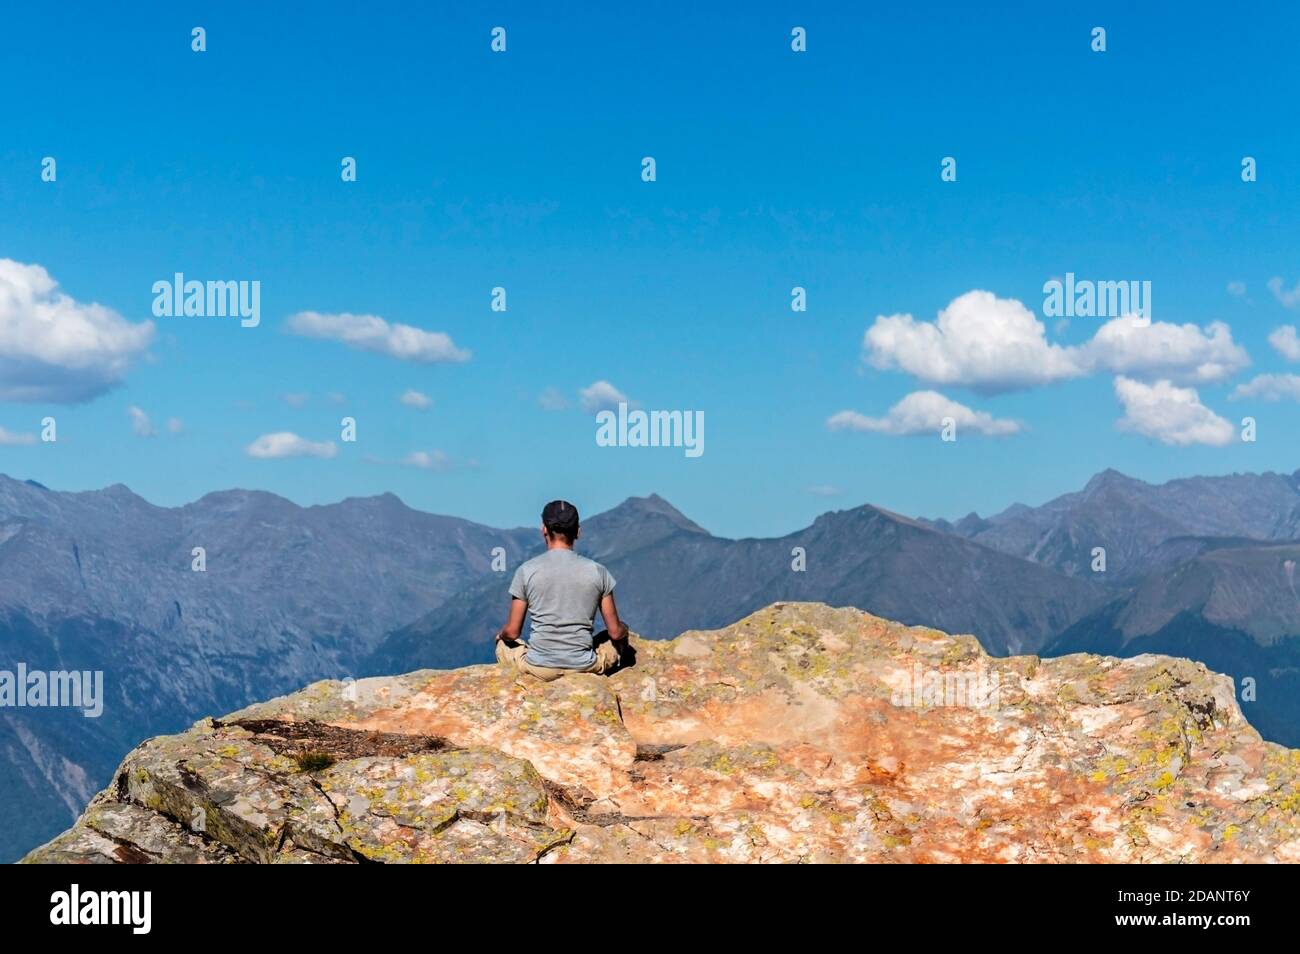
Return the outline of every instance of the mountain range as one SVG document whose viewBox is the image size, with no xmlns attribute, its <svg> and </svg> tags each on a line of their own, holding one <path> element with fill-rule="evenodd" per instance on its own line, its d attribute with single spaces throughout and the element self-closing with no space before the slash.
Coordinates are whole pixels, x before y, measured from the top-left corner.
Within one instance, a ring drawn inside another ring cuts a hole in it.
<svg viewBox="0 0 1300 954">
<path fill-rule="evenodd" d="M 241 705 L 269 691 L 287 691 L 316 680 L 350 672 L 390 631 L 419 617 L 487 571 L 494 546 L 516 561 L 534 533 L 491 529 L 471 522 L 413 511 L 391 495 L 304 509 L 270 493 L 235 491 L 214 493 L 181 508 L 156 508 L 120 485 L 85 493 L 63 493 L 0 476 L 0 671 L 103 670 L 106 700 L 102 717 L 86 719 L 79 710 L 7 708 L 0 717 L 0 859 L 12 858 L 41 831 L 55 830 L 102 782 L 104 771 L 140 738 L 181 728 L 203 714 Z M 205 569 L 196 572 L 194 548 L 201 548 Z"/>
<path fill-rule="evenodd" d="M 155 507 L 121 486 L 70 494 L 0 475 L 0 670 L 103 670 L 106 709 L 99 719 L 66 709 L 5 709 L 0 720 L 0 860 L 12 859 L 66 827 L 138 740 L 323 679 L 459 666 L 491 660 L 493 634 L 504 618 L 509 574 L 542 546 L 535 528 L 500 529 L 411 509 L 391 494 L 304 508 L 269 493 L 236 490 L 214 493 L 179 508 Z M 911 519 L 870 505 L 828 513 L 787 537 L 734 540 L 713 536 L 658 496 L 635 498 L 584 521 L 579 550 L 606 564 L 617 579 L 620 609 L 637 633 L 651 639 L 724 626 L 775 601 L 816 601 L 859 608 L 907 624 L 975 635 L 992 655 L 1159 652 L 1194 658 L 1253 685 L 1241 708 L 1267 739 L 1300 744 L 1300 606 L 1294 576 L 1300 557 L 1300 474 L 1188 478 L 1156 486 L 1107 470 L 1078 491 L 1036 507 L 1017 505 L 987 519 L 974 514 L 957 521 Z M 1105 571 L 1093 570 L 1098 546 L 1106 551 Z"/>
<path fill-rule="evenodd" d="M 1149 575 L 1151 557 L 1158 555 L 1167 560 L 1178 556 L 1181 538 L 1216 540 L 1239 538 L 1250 543 L 1300 539 L 1300 471 L 1290 475 L 1268 473 L 1177 479 L 1155 486 L 1109 469 L 1093 477 L 1081 491 L 1064 495 L 1036 508 L 1017 504 L 986 520 L 973 513 L 954 523 L 938 520 L 929 525 L 1076 577 L 1089 577 L 1108 584 L 1131 583 Z M 1092 548 L 1105 547 L 1108 567 L 1103 575 L 1092 572 Z M 1171 544 L 1178 544 L 1173 552 L 1160 552 Z"/>
</svg>

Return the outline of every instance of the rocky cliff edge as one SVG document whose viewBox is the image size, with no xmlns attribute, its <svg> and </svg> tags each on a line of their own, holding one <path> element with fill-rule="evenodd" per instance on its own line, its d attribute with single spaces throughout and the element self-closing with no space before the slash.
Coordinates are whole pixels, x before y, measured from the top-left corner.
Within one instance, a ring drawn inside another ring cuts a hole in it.
<svg viewBox="0 0 1300 954">
<path fill-rule="evenodd" d="M 636 664 L 609 677 L 575 674 L 547 684 L 488 665 L 314 686 L 137 746 L 71 829 L 28 855 L 27 862 L 1128 862 L 1300 861 L 1300 752 L 1263 742 L 1240 713 L 1231 680 L 1187 660 L 1146 655 L 1124 660 L 1094 656 L 989 658 L 974 638 L 892 623 L 858 611 L 805 604 L 776 604 L 721 630 L 688 632 L 669 642 L 637 642 Z"/>
</svg>

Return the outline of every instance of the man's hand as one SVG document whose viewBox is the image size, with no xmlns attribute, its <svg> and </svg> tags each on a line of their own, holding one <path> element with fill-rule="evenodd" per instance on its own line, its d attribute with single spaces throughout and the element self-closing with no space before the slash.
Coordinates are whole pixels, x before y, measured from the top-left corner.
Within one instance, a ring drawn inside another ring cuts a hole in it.
<svg viewBox="0 0 1300 954">
<path fill-rule="evenodd" d="M 629 634 L 629 628 L 619 617 L 616 602 L 612 592 L 603 597 L 600 606 L 606 629 L 610 635 L 611 641 L 620 642 L 626 640 Z"/>
<path fill-rule="evenodd" d="M 507 622 L 498 632 L 495 637 L 496 641 L 517 642 L 522 634 L 527 608 L 526 601 L 513 597 Z"/>
</svg>

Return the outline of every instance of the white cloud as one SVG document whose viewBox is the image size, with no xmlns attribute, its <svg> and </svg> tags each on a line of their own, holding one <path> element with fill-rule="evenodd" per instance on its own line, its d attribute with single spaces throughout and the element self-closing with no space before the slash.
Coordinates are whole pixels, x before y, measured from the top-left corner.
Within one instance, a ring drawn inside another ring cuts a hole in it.
<svg viewBox="0 0 1300 954">
<path fill-rule="evenodd" d="M 130 419 L 133 433 L 137 436 L 147 438 L 156 436 L 156 432 L 149 416 L 145 411 L 136 406 L 129 406 L 126 411 Z"/>
<path fill-rule="evenodd" d="M 589 386 L 580 390 L 580 401 L 583 411 L 590 414 L 595 414 L 602 410 L 615 409 L 619 404 L 629 402 L 627 397 L 607 380 L 599 380 L 594 382 Z"/>
<path fill-rule="evenodd" d="M 306 456 L 329 459 L 337 455 L 336 445 L 332 442 L 311 442 L 291 432 L 276 432 L 260 436 L 246 448 L 247 455 L 254 458 L 265 459 L 275 459 Z"/>
<path fill-rule="evenodd" d="M 420 410 L 426 410 L 432 406 L 433 402 L 428 396 L 414 389 L 408 389 L 400 396 L 400 402 L 405 406 Z"/>
<path fill-rule="evenodd" d="M 57 283 L 43 267 L 0 258 L 0 401 L 74 403 L 90 400 L 119 384 L 134 360 L 143 355 L 154 338 L 153 322 L 131 323 L 111 309 L 94 303 L 82 303 L 59 291 Z"/>
<path fill-rule="evenodd" d="M 127 408 L 127 414 L 130 420 L 133 433 L 138 437 L 151 438 L 157 436 L 158 432 L 149 414 L 139 407 L 134 405 Z M 166 421 L 165 427 L 167 432 L 174 435 L 180 433 L 183 428 L 183 422 L 174 416 Z"/>
<path fill-rule="evenodd" d="M 1279 303 L 1287 308 L 1295 308 L 1300 306 L 1300 281 L 1290 290 L 1285 288 L 1282 278 L 1274 277 L 1267 282 L 1267 286 Z"/>
<path fill-rule="evenodd" d="M 1273 330 L 1268 337 L 1268 342 L 1278 354 L 1287 360 L 1293 362 L 1300 361 L 1300 338 L 1297 334 L 1297 328 L 1292 325 L 1284 325 Z"/>
<path fill-rule="evenodd" d="M 1024 428 L 1021 423 L 1013 420 L 996 418 L 988 412 L 974 410 L 933 391 L 926 390 L 910 393 L 892 407 L 883 418 L 872 418 L 850 410 L 838 412 L 826 421 L 828 429 L 879 433 L 897 436 L 938 433 L 944 426 L 944 418 L 951 418 L 955 424 L 958 436 L 967 431 L 990 436 L 1008 436 L 1019 432 Z"/>
<path fill-rule="evenodd" d="M 1119 428 L 1150 437 L 1169 445 L 1184 446 L 1199 444 L 1222 446 L 1231 442 L 1235 435 L 1233 426 L 1201 403 L 1196 389 L 1175 387 L 1170 381 L 1162 380 L 1149 385 L 1120 375 L 1114 382 L 1115 391 L 1125 410 L 1125 415 L 1118 423 Z"/>
<path fill-rule="evenodd" d="M 34 434 L 12 432 L 3 427 L 0 427 L 0 446 L 23 446 L 35 444 L 37 439 Z"/>
<path fill-rule="evenodd" d="M 405 465 L 425 470 L 440 472 L 446 472 L 452 468 L 453 462 L 451 458 L 443 452 L 435 450 L 431 452 L 421 451 L 416 451 L 409 454 L 401 461 Z"/>
<path fill-rule="evenodd" d="M 291 332 L 306 337 L 338 341 L 354 349 L 384 354 L 398 359 L 423 363 L 462 362 L 469 360 L 471 353 L 457 347 L 447 333 L 426 331 L 406 324 L 392 324 L 374 315 L 331 314 L 303 311 L 288 318 L 288 327 Z"/>
<path fill-rule="evenodd" d="M 970 291 L 953 300 L 933 322 L 918 321 L 908 314 L 878 316 L 863 338 L 864 357 L 874 368 L 903 370 L 925 383 L 966 386 L 978 392 L 993 393 L 1037 386 L 1096 373 L 1117 373 L 1195 383 L 1221 381 L 1250 364 L 1248 354 L 1232 340 L 1230 326 L 1218 321 L 1203 329 L 1193 324 L 1176 325 L 1128 316 L 1109 319 L 1086 344 L 1070 347 L 1048 342 L 1043 323 L 1019 301 L 999 298 L 987 291 Z"/>
<path fill-rule="evenodd" d="M 1103 325 L 1090 342 L 1078 349 L 1084 365 L 1095 371 L 1173 380 L 1182 383 L 1210 383 L 1224 380 L 1249 365 L 1250 360 L 1244 349 L 1233 342 L 1231 330 L 1224 322 L 1213 322 L 1204 329 L 1190 323 L 1181 325 L 1145 320 L 1133 315 L 1111 319 Z"/>
<path fill-rule="evenodd" d="M 283 395 L 283 400 L 293 408 L 300 409 L 304 407 L 310 399 L 310 394 L 303 392 L 297 392 L 293 393 L 288 393 Z"/>
<path fill-rule="evenodd" d="M 1267 401 L 1275 401 L 1286 399 L 1300 400 L 1300 375 L 1292 374 L 1264 374 L 1257 376 L 1250 381 L 1238 386 L 1231 395 L 1232 399 L 1249 398 L 1257 397 Z"/>
<path fill-rule="evenodd" d="M 548 387 L 538 396 L 537 401 L 540 407 L 548 411 L 559 411 L 567 409 L 570 405 L 568 399 L 557 389 L 553 387 Z"/>
<path fill-rule="evenodd" d="M 863 338 L 864 356 L 875 368 L 898 368 L 927 383 L 964 385 L 979 391 L 992 392 L 1028 387 L 1079 376 L 1085 372 L 1069 349 L 1047 342 L 1044 325 L 1019 301 L 998 298 L 990 292 L 977 290 L 960 295 L 939 313 L 936 322 L 917 321 L 909 314 L 878 316 Z"/>
<path fill-rule="evenodd" d="M 1247 292 L 1247 287 L 1245 283 L 1237 280 L 1228 281 L 1227 288 L 1228 294 L 1234 297 L 1244 297 Z"/>
</svg>

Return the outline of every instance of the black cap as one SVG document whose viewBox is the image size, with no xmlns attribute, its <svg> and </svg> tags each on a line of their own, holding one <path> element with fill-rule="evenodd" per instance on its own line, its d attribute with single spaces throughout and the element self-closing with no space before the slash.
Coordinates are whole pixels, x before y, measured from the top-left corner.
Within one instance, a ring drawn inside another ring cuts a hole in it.
<svg viewBox="0 0 1300 954">
<path fill-rule="evenodd" d="M 554 500 L 547 504 L 542 511 L 542 523 L 549 532 L 561 534 L 571 541 L 576 537 L 579 525 L 579 514 L 575 506 L 565 500 Z"/>
</svg>

